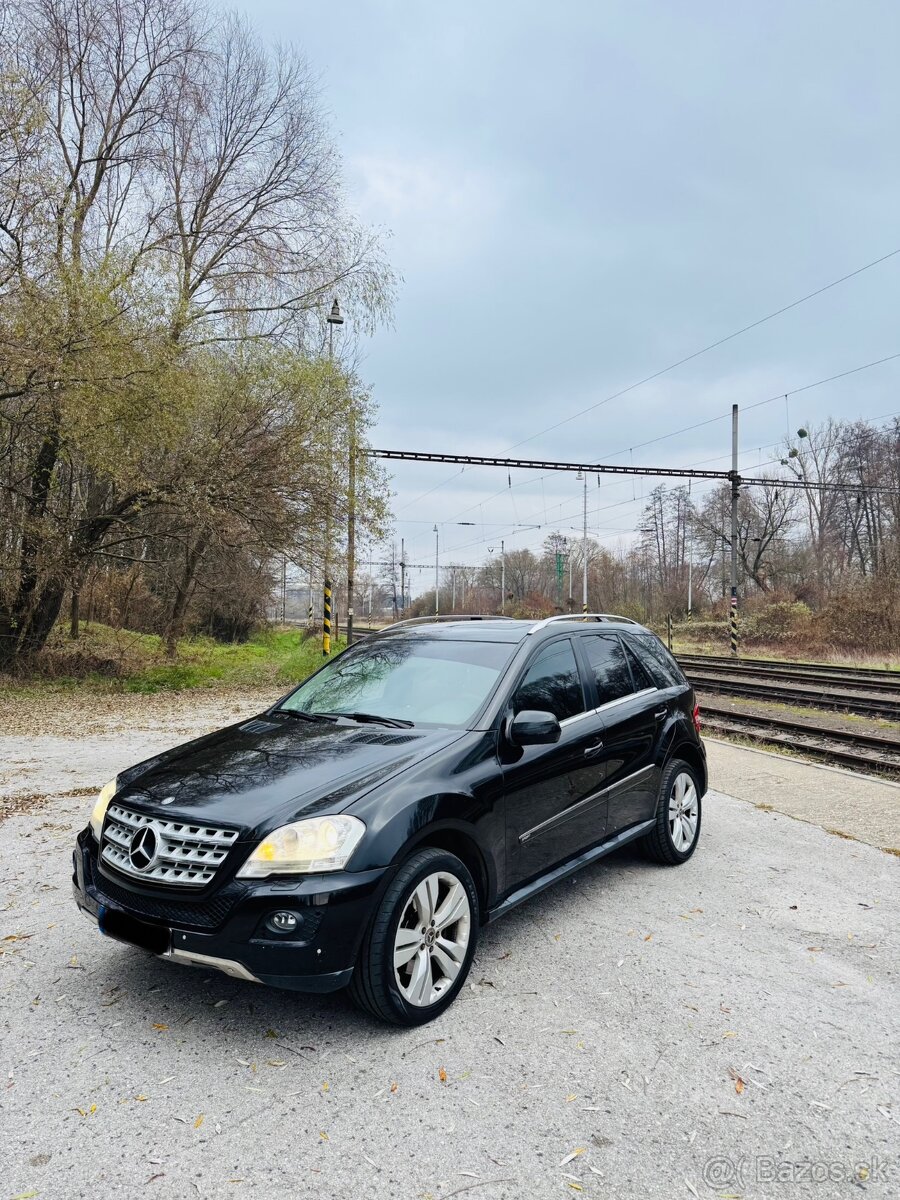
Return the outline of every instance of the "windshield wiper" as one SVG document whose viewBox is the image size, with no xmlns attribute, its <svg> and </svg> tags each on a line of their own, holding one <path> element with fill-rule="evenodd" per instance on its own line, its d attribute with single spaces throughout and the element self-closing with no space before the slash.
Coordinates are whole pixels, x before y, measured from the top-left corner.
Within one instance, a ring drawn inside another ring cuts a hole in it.
<svg viewBox="0 0 900 1200">
<path fill-rule="evenodd" d="M 337 712 L 328 715 L 329 719 L 334 719 L 339 716 L 362 723 L 378 723 L 397 728 L 414 728 L 414 723 L 408 720 L 363 712 Z"/>
<path fill-rule="evenodd" d="M 334 723 L 335 717 L 327 714 L 309 713 L 298 710 L 281 707 L 274 710 L 274 714 L 281 714 L 296 719 L 312 722 L 324 722 Z"/>
</svg>

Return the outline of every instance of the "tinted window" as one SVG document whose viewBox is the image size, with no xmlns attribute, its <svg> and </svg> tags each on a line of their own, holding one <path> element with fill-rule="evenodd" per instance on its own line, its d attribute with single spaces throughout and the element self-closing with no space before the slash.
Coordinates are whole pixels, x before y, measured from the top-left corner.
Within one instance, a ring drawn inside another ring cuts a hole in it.
<svg viewBox="0 0 900 1200">
<path fill-rule="evenodd" d="M 597 684 L 598 704 L 604 704 L 631 694 L 634 689 L 623 647 L 618 637 L 612 633 L 583 636 L 582 643 Z"/>
<path fill-rule="evenodd" d="M 363 711 L 381 716 L 396 717 L 419 723 L 464 727 L 483 704 L 515 649 L 512 644 L 393 636 L 373 639 L 345 652 L 304 683 L 287 698 L 281 707 L 314 714 Z"/>
<path fill-rule="evenodd" d="M 658 687 L 683 686 L 685 680 L 676 662 L 661 641 L 652 634 L 628 636 L 630 644 L 643 664 L 652 675 Z"/>
<path fill-rule="evenodd" d="M 526 673 L 514 696 L 513 706 L 516 713 L 527 709 L 552 712 L 560 721 L 584 711 L 583 693 L 574 652 L 570 641 L 566 640 L 553 644 L 540 653 Z"/>
<path fill-rule="evenodd" d="M 634 683 L 635 690 L 639 691 L 657 687 L 655 680 L 641 662 L 631 646 L 627 643 L 623 643 Z"/>
</svg>

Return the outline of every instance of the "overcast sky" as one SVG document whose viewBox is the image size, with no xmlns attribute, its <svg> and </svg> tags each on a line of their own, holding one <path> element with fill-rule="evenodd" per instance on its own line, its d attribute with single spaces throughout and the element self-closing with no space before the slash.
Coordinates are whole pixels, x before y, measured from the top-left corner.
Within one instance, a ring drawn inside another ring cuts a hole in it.
<svg viewBox="0 0 900 1200">
<path fill-rule="evenodd" d="M 542 458 L 631 462 L 630 447 L 688 425 L 900 351 L 900 256 L 626 395 L 544 434 L 547 427 L 847 272 L 900 246 L 900 172 L 898 166 L 900 6 L 893 2 L 691 3 L 579 0 L 557 5 L 514 0 L 435 2 L 261 0 L 243 7 L 266 36 L 298 43 L 320 74 L 343 154 L 350 202 L 367 222 L 389 231 L 388 254 L 403 279 L 393 325 L 364 345 L 363 373 L 381 408 L 375 443 L 386 448 L 498 454 L 529 438 L 516 452 Z M 581 485 L 571 476 L 513 475 L 511 492 L 504 471 L 398 464 L 394 479 L 397 540 L 405 536 L 409 561 L 434 561 L 433 522 L 442 526 L 442 561 L 479 562 L 490 545 L 537 547 L 550 528 L 581 527 Z M 835 416 L 874 418 L 900 411 L 900 359 L 790 399 L 790 428 Z M 605 479 L 590 490 L 590 531 L 613 548 L 638 522 L 642 485 Z M 635 464 L 692 464 L 729 453 L 728 420 L 632 451 Z M 785 402 L 780 400 L 747 413 L 741 427 L 742 467 L 764 462 L 786 430 Z M 513 530 L 514 522 L 542 524 L 542 530 Z"/>
</svg>

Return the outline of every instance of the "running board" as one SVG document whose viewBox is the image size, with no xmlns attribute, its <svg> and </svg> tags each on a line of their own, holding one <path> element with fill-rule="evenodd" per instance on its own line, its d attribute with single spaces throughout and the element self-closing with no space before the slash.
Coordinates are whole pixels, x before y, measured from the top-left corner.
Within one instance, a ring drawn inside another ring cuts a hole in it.
<svg viewBox="0 0 900 1200">
<path fill-rule="evenodd" d="M 656 823 L 654 818 L 635 825 L 573 859 L 569 860 L 514 892 L 498 906 L 488 912 L 486 924 L 492 922 L 520 904 L 532 898 L 547 888 L 649 832 Z"/>
</svg>

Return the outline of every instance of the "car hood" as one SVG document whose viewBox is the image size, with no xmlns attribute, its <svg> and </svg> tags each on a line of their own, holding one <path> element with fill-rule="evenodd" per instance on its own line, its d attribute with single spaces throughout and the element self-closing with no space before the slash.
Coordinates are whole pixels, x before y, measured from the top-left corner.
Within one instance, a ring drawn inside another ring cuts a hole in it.
<svg viewBox="0 0 900 1200">
<path fill-rule="evenodd" d="M 171 818 L 225 825 L 239 829 L 241 841 L 259 837 L 278 825 L 319 812 L 340 812 L 368 791 L 463 736 L 460 730 L 396 729 L 374 724 L 310 722 L 267 713 L 162 753 L 120 774 L 116 799 L 133 809 Z"/>
</svg>

